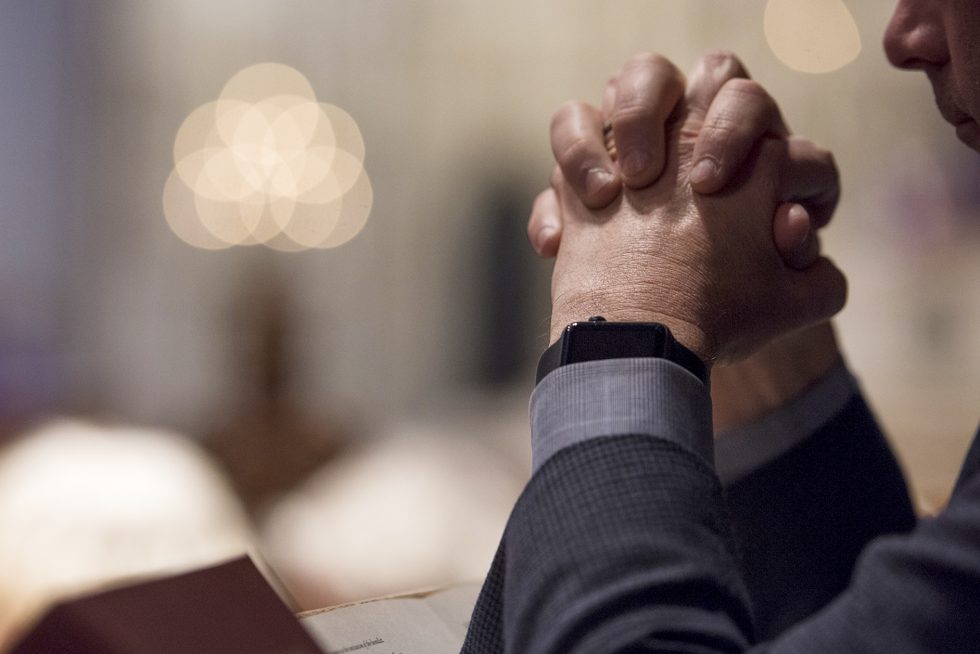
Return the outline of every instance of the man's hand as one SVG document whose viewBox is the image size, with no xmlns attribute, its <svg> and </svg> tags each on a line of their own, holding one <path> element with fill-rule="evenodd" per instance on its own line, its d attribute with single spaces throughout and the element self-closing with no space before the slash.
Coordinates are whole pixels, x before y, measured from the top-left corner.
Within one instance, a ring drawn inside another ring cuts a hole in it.
<svg viewBox="0 0 980 654">
<path fill-rule="evenodd" d="M 820 252 L 817 230 L 828 224 L 839 197 L 839 180 L 832 156 L 802 139 L 791 138 L 777 105 L 763 89 L 749 79 L 742 62 L 728 52 L 706 54 L 692 74 L 687 95 L 708 108 L 694 151 L 693 161 L 709 160 L 706 177 L 689 176 L 693 190 L 708 194 L 723 189 L 761 138 L 769 136 L 793 139 L 791 184 L 773 218 L 773 242 L 788 267 L 804 269 L 818 259 Z M 610 156 L 603 138 L 603 125 L 612 125 L 615 143 L 656 150 L 648 159 L 658 163 L 650 170 L 657 175 L 662 171 L 665 122 L 681 98 L 675 87 L 684 78 L 666 59 L 644 55 L 633 59 L 619 76 L 613 77 L 605 86 L 601 111 L 579 103 L 566 105 L 555 117 L 552 133 L 559 167 L 566 176 L 595 167 L 596 160 L 613 183 L 602 191 L 606 194 L 590 198 L 580 184 L 575 190 L 586 205 L 602 209 L 619 195 L 622 179 L 614 155 Z M 779 338 L 744 360 L 731 365 L 716 367 L 712 385 L 715 428 L 722 430 L 755 421 L 804 392 L 841 359 L 831 324 L 824 323 Z M 555 189 L 550 188 L 537 197 L 528 226 L 528 236 L 540 256 L 554 257 L 559 247 L 563 222 Z M 628 130 L 614 131 L 624 114 L 647 116 L 645 138 L 637 138 Z M 631 102 L 617 107 L 619 81 L 633 90 Z M 635 92 L 645 81 L 652 81 L 646 91 Z"/>
<path fill-rule="evenodd" d="M 711 377 L 713 427 L 716 434 L 754 423 L 804 393 L 836 365 L 841 358 L 833 328 L 827 321 L 776 339 L 746 358 L 730 365 L 715 367 Z"/>
<path fill-rule="evenodd" d="M 787 265 L 802 269 L 817 259 L 820 250 L 816 231 L 828 223 L 839 198 L 839 177 L 831 154 L 806 140 L 790 136 L 777 105 L 761 86 L 749 79 L 744 67 L 735 56 L 724 51 L 705 54 L 691 76 L 687 96 L 688 102 L 705 108 L 704 124 L 694 148 L 694 169 L 689 180 L 695 191 L 706 194 L 723 190 L 760 139 L 767 136 L 791 138 L 790 173 L 784 177 L 783 198 L 787 204 L 778 208 L 773 223 L 773 241 Z M 665 122 L 684 95 L 684 76 L 666 58 L 647 54 L 633 57 L 618 76 L 611 78 L 605 88 L 601 110 L 580 102 L 566 103 L 552 120 L 552 146 L 559 169 L 585 205 L 594 209 L 606 208 L 618 195 L 624 182 L 630 188 L 643 188 L 658 177 L 663 168 Z M 560 244 L 563 224 L 555 192 L 549 188 L 537 197 L 528 225 L 528 237 L 539 256 L 554 257 Z M 647 162 L 639 174 L 627 175 L 607 149 L 603 126 L 609 125 L 620 161 L 625 169 L 627 160 Z"/>
<path fill-rule="evenodd" d="M 688 181 L 694 162 L 697 138 L 710 114 L 710 101 L 718 92 L 690 93 L 667 121 L 665 140 L 666 164 L 657 182 L 643 189 L 626 188 L 607 210 L 591 212 L 558 170 L 553 181 L 564 222 L 552 289 L 553 306 L 552 333 L 553 340 L 566 323 L 600 313 L 612 320 L 654 320 L 667 324 L 679 339 L 708 362 L 742 356 L 777 335 L 830 316 L 842 307 L 846 291 L 845 279 L 829 261 L 821 257 L 801 272 L 787 266 L 773 245 L 773 216 L 788 191 L 801 184 L 789 164 L 801 141 L 767 138 L 749 152 L 736 177 L 714 196 L 695 195 Z M 723 79 L 707 70 L 708 82 L 691 86 L 695 92 Z M 554 124 L 561 126 L 561 111 Z"/>
</svg>

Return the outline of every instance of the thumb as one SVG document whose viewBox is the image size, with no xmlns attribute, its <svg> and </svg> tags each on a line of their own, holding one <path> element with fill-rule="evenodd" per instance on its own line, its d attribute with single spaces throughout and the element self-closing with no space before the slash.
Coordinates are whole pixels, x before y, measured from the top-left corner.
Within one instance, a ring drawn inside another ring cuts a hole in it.
<svg viewBox="0 0 980 654">
<path fill-rule="evenodd" d="M 813 264 L 802 270 L 788 270 L 788 279 L 789 287 L 787 296 L 795 310 L 790 314 L 793 324 L 788 326 L 792 329 L 800 328 L 828 320 L 842 309 L 846 303 L 848 288 L 847 280 L 843 273 L 829 258 L 820 256 Z"/>
<path fill-rule="evenodd" d="M 527 226 L 528 237 L 536 253 L 540 256 L 546 258 L 552 258 L 556 256 L 561 241 L 562 225 L 561 207 L 556 192 L 553 188 L 549 188 L 538 195 L 534 202 Z"/>
<path fill-rule="evenodd" d="M 807 209 L 803 205 L 794 203 L 785 203 L 778 206 L 773 220 L 773 241 L 781 257 L 786 265 L 797 270 L 803 270 L 811 265 L 818 259 L 820 252 L 820 242 L 812 219 Z"/>
</svg>

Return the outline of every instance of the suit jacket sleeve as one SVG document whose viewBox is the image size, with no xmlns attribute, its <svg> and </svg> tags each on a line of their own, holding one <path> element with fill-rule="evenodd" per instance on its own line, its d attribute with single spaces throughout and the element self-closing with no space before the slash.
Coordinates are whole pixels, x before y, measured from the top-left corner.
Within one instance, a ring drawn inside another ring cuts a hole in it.
<svg viewBox="0 0 980 654">
<path fill-rule="evenodd" d="M 902 473 L 868 406 L 860 395 L 855 393 L 839 412 L 802 442 L 764 466 L 725 486 L 725 494 L 742 572 L 752 603 L 758 637 L 770 639 L 824 606 L 847 587 L 861 551 L 874 537 L 910 531 L 917 524 Z"/>
<path fill-rule="evenodd" d="M 536 472 L 514 510 L 476 608 L 463 652 L 758 652 L 972 651 L 980 640 L 980 628 L 959 615 L 980 615 L 980 480 L 965 480 L 941 517 L 921 523 L 910 536 L 881 538 L 863 552 L 850 585 L 820 612 L 795 625 L 773 641 L 759 645 L 747 581 L 753 577 L 739 560 L 721 486 L 708 460 L 658 433 L 627 433 L 582 440 L 553 454 Z M 790 530 L 761 549 L 776 553 L 775 565 L 791 567 L 792 558 L 780 560 L 779 543 L 799 550 L 798 533 Z M 843 520 L 862 524 L 861 510 L 854 509 Z M 763 521 L 756 524 L 763 531 L 778 527 Z M 799 498 L 786 498 L 787 505 L 801 506 Z M 763 568 L 767 557 L 759 554 L 755 565 Z M 862 403 L 849 409 L 866 414 Z M 856 476 L 850 488 L 862 488 Z M 833 470 L 819 470 L 824 480 Z M 815 576 L 823 564 L 817 556 Z M 882 502 L 894 491 L 884 491 Z"/>
</svg>

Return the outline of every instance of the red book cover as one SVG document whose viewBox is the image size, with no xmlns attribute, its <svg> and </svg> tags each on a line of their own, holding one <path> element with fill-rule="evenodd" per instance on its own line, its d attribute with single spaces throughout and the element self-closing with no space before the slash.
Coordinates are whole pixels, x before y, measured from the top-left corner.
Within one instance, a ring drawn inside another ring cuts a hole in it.
<svg viewBox="0 0 980 654">
<path fill-rule="evenodd" d="M 244 557 L 220 565 L 175 576 L 145 582 L 63 602 L 53 607 L 13 650 L 13 654 L 240 654 L 324 654 L 249 559 Z"/>
</svg>

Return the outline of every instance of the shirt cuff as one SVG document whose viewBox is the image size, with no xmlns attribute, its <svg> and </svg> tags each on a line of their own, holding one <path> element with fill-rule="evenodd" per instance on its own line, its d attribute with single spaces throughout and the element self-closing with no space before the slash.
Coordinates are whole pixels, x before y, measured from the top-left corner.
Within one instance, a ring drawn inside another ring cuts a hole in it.
<svg viewBox="0 0 980 654">
<path fill-rule="evenodd" d="M 716 470 L 724 485 L 740 480 L 788 451 L 815 433 L 841 411 L 854 395 L 859 394 L 859 385 L 844 364 L 840 362 L 808 391 L 793 401 L 768 414 L 760 420 L 745 426 L 721 431 L 716 435 L 715 450 Z"/>
<path fill-rule="evenodd" d="M 601 360 L 565 365 L 551 372 L 534 389 L 530 402 L 532 441 L 532 469 L 536 472 L 549 458 L 562 449 L 593 438 L 630 434 L 645 434 L 669 440 L 701 457 L 710 465 L 713 459 L 710 398 L 708 389 L 698 378 L 681 366 L 665 359 L 651 357 Z"/>
</svg>

